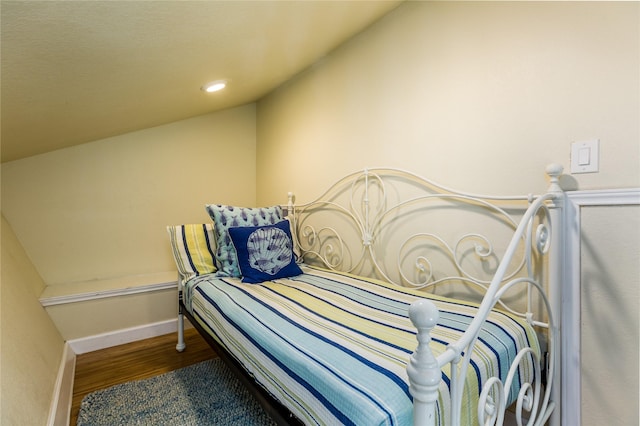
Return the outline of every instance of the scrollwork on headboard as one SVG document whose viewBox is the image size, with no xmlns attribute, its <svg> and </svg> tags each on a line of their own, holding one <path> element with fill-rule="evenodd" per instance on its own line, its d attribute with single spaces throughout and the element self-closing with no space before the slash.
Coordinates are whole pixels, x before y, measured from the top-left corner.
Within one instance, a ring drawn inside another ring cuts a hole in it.
<svg viewBox="0 0 640 426">
<path fill-rule="evenodd" d="M 489 285 L 522 215 L 534 197 L 528 196 L 491 196 L 471 194 L 453 190 L 410 172 L 392 168 L 363 169 L 339 180 L 317 199 L 305 204 L 294 205 L 290 194 L 289 207 L 298 247 L 305 262 L 320 265 L 331 269 L 375 277 L 396 284 L 418 288 L 434 288 L 443 284 L 463 284 L 463 288 L 477 287 L 481 290 Z M 521 274 L 528 274 L 533 266 L 526 246 L 532 244 L 529 238 L 522 238 L 522 253 L 514 258 L 503 278 L 506 282 Z M 543 234 L 549 230 L 541 224 L 537 232 Z"/>
</svg>

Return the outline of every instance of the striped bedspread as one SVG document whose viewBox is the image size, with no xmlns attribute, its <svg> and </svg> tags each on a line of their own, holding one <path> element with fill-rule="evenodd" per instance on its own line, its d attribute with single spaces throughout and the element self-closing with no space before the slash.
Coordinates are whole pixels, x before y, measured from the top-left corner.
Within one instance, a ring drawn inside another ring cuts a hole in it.
<svg viewBox="0 0 640 426">
<path fill-rule="evenodd" d="M 437 355 L 445 350 L 447 344 L 456 340 L 471 321 L 475 310 L 473 305 L 427 295 L 421 292 L 349 275 L 304 266 L 301 276 L 259 284 L 245 284 L 236 279 L 205 275 L 193 278 L 184 286 L 185 305 L 193 315 L 245 368 L 265 388 L 307 425 L 408 425 L 412 423 L 412 399 L 409 392 L 406 365 L 417 344 L 414 328 L 408 318 L 408 306 L 418 298 L 431 297 L 440 310 L 440 320 L 433 334 L 432 350 Z M 462 418 L 466 424 L 475 424 L 478 395 L 482 382 L 492 376 L 506 378 L 511 361 L 522 347 L 532 347 L 539 351 L 534 331 L 526 324 L 500 312 L 495 312 L 480 335 L 468 373 L 463 399 Z M 444 367 L 437 413 L 439 425 L 449 425 L 447 414 L 449 405 L 449 371 Z M 519 372 L 520 378 L 530 380 L 533 370 L 532 365 L 523 365 Z M 520 389 L 518 383 L 511 392 L 512 399 Z"/>
</svg>

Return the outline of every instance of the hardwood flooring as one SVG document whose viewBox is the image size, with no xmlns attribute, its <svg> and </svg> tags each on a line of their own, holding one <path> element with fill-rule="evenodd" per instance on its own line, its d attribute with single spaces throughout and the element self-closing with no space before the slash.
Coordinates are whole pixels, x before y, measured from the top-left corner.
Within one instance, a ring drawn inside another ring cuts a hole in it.
<svg viewBox="0 0 640 426">
<path fill-rule="evenodd" d="M 76 364 L 70 424 L 76 426 L 78 413 L 82 399 L 91 392 L 129 381 L 143 379 L 151 377 L 216 357 L 216 354 L 194 328 L 185 330 L 186 349 L 181 353 L 176 351 L 177 333 L 173 333 L 153 338 L 79 355 L 76 358 Z"/>
</svg>

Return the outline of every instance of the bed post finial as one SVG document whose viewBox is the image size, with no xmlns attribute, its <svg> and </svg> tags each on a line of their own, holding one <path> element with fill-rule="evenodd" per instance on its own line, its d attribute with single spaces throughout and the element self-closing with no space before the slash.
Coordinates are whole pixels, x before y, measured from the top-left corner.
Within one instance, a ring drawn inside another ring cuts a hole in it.
<svg viewBox="0 0 640 426">
<path fill-rule="evenodd" d="M 294 202 L 294 195 L 291 191 L 287 193 L 288 200 L 287 207 L 287 215 L 288 215 L 292 214 L 293 210 Z"/>
<path fill-rule="evenodd" d="M 552 163 L 547 166 L 545 170 L 546 174 L 550 177 L 550 187 L 548 192 L 562 192 L 562 188 L 561 188 L 559 183 L 559 179 L 562 174 L 564 167 L 560 164 L 556 163 Z"/>
<path fill-rule="evenodd" d="M 409 308 L 409 316 L 413 324 L 417 329 L 417 335 L 418 345 L 415 351 L 411 356 L 407 368 L 407 372 L 410 384 L 410 392 L 414 400 L 413 420 L 415 425 L 426 426 L 435 425 L 435 416 L 436 402 L 438 398 L 438 389 L 442 375 L 440 368 L 429 346 L 431 341 L 430 332 L 436 325 L 439 318 L 438 308 L 430 301 L 423 298 L 412 303 Z"/>
</svg>

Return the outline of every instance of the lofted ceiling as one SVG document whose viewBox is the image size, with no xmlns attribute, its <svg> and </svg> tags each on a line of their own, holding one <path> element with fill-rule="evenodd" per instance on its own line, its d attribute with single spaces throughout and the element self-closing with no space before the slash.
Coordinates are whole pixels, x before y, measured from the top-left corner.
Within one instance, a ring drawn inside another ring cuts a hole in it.
<svg viewBox="0 0 640 426">
<path fill-rule="evenodd" d="M 151 127 L 256 101 L 296 74 L 302 71 L 398 5 L 400 0 L 384 1 L 68 1 L 14 1 L 2 0 L 0 4 L 1 20 L 1 157 L 4 162 Z M 225 78 L 230 82 L 225 90 L 210 95 L 199 89 L 204 83 Z"/>
</svg>

